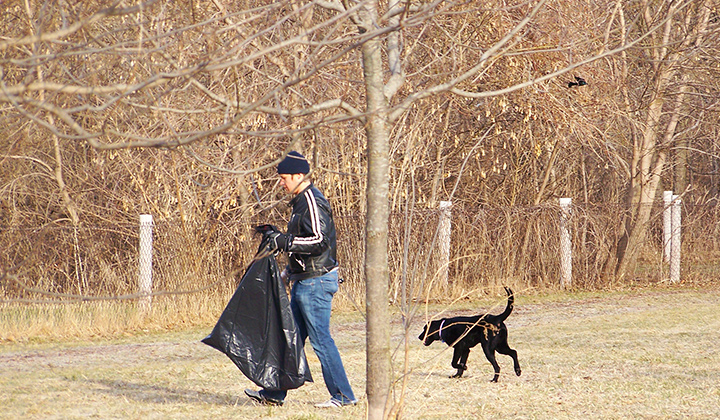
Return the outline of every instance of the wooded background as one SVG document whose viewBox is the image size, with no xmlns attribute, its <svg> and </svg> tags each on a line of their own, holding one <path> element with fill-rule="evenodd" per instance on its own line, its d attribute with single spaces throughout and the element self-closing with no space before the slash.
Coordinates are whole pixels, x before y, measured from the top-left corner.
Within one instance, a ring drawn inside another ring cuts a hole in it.
<svg viewBox="0 0 720 420">
<path fill-rule="evenodd" d="M 345 277 L 361 283 L 363 258 L 368 159 L 364 118 L 366 95 L 354 13 L 366 5 L 325 2 L 243 2 L 214 0 L 182 2 L 5 2 L 0 45 L 1 86 L 0 217 L 3 270 L 30 287 L 64 293 L 128 293 L 133 287 L 138 214 L 149 213 L 182 245 L 171 251 L 156 250 L 158 271 L 166 261 L 196 285 L 203 285 L 233 265 L 246 263 L 256 241 L 250 234 L 252 224 L 270 221 L 281 225 L 288 212 L 273 167 L 287 150 L 299 149 L 313 161 L 313 178 L 332 203 L 339 222 Z M 440 200 L 452 200 L 454 224 L 450 281 L 462 289 L 509 282 L 540 288 L 557 286 L 555 212 L 557 197 L 572 197 L 575 211 L 576 287 L 601 287 L 618 282 L 663 280 L 662 262 L 657 259 L 660 193 L 667 189 L 681 195 L 694 232 L 686 235 L 684 277 L 695 275 L 692 258 L 717 261 L 720 146 L 718 139 L 718 4 L 706 1 L 666 2 L 508 2 L 483 1 L 388 4 L 385 17 L 393 24 L 377 37 L 388 36 L 387 61 L 399 50 L 402 70 L 386 69 L 387 86 L 396 88 L 390 107 L 388 203 L 391 212 L 392 278 L 393 282 L 431 261 L 433 221 Z M 1 286 L 5 297 L 19 297 L 6 281 Z M 498 41 L 515 30 L 518 34 L 504 45 Z M 636 263 L 648 244 L 652 252 Z M 578 76 L 588 84 L 572 86 Z"/>
</svg>

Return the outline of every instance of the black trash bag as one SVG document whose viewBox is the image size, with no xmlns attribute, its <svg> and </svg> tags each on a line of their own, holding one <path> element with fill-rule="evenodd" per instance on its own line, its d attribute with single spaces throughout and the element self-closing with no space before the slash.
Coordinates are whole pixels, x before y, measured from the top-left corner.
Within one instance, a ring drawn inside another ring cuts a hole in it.
<svg viewBox="0 0 720 420">
<path fill-rule="evenodd" d="M 285 390 L 298 388 L 306 382 L 313 381 L 292 313 L 288 296 L 280 275 L 275 257 L 271 254 L 255 260 L 245 272 L 235 292 L 223 312 L 213 330 L 202 342 L 223 352 L 234 362 L 244 375 L 259 387 L 271 390 Z"/>
</svg>

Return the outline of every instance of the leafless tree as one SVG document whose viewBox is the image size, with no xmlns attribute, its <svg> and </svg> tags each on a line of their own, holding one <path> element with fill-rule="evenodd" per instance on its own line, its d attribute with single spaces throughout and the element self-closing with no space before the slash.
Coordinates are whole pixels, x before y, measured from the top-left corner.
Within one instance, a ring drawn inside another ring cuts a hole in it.
<svg viewBox="0 0 720 420">
<path fill-rule="evenodd" d="M 628 80 L 624 84 L 624 99 L 626 115 L 630 116 L 640 103 L 647 104 L 643 109 L 644 121 L 639 121 L 633 139 L 632 160 L 630 164 L 630 187 L 628 197 L 628 207 L 630 212 L 625 224 L 625 229 L 618 246 L 617 276 L 621 278 L 626 275 L 629 266 L 633 265 L 640 243 L 644 240 L 658 188 L 668 162 L 668 153 L 678 142 L 678 124 L 688 112 L 688 96 L 694 82 L 687 65 L 701 58 L 709 34 L 708 27 L 712 4 L 708 1 L 668 2 L 643 2 L 640 28 L 659 26 L 662 30 L 651 33 L 644 43 L 639 57 L 624 53 L 623 74 L 629 78 L 629 60 L 636 59 L 646 60 L 650 83 L 638 83 L 647 89 L 638 97 L 631 97 L 631 87 L 636 84 Z M 632 35 L 622 23 L 620 35 L 623 40 Z M 625 14 L 624 7 L 618 7 L 620 16 Z"/>
<path fill-rule="evenodd" d="M 32 127 L 37 139 L 51 138 L 52 162 L 38 162 L 55 180 L 72 223 L 80 223 L 72 191 L 64 185 L 62 149 L 90 145 L 100 160 L 132 148 L 159 148 L 157 157 L 170 172 L 163 182 L 182 218 L 186 209 L 202 203 L 209 212 L 230 183 L 191 196 L 180 192 L 182 174 L 191 176 L 192 183 L 205 185 L 199 177 L 229 175 L 238 182 L 237 195 L 247 205 L 263 186 L 262 178 L 286 150 L 305 146 L 314 158 L 316 170 L 332 179 L 347 178 L 365 191 L 365 199 L 347 203 L 366 213 L 364 270 L 366 278 L 368 419 L 399 415 L 400 402 L 390 396 L 390 370 L 388 224 L 391 205 L 398 206 L 418 168 L 414 152 L 431 155 L 427 196 L 432 203 L 447 194 L 446 173 L 452 171 L 456 180 L 473 170 L 483 180 L 489 172 L 503 174 L 502 192 L 509 205 L 519 202 L 526 174 L 534 174 L 535 191 L 527 202 L 537 204 L 551 193 L 555 170 L 564 168 L 557 155 L 566 142 L 598 131 L 598 124 L 574 124 L 567 116 L 580 101 L 566 94 L 569 87 L 555 81 L 595 62 L 620 56 L 637 47 L 655 54 L 655 84 L 645 122 L 641 125 L 632 164 L 633 202 L 639 212 L 631 220 L 626 250 L 632 250 L 648 218 L 642 207 L 652 199 L 666 157 L 659 144 L 673 137 L 678 122 L 662 112 L 674 103 L 677 116 L 689 82 L 675 63 L 689 49 L 703 47 L 710 6 L 704 2 L 601 2 L 589 9 L 602 16 L 603 34 L 575 40 L 572 35 L 561 36 L 573 5 L 548 0 L 508 2 L 333 0 L 266 2 L 214 0 L 207 2 L 70 2 L 49 0 L 43 3 L 7 2 L 6 29 L 0 44 L 0 100 L 7 115 L 21 117 L 10 137 L 22 137 L 21 128 Z M 531 121 L 538 126 L 519 133 L 543 135 L 528 151 L 521 141 L 497 143 L 506 151 L 502 161 L 496 156 L 490 168 L 479 158 L 469 165 L 469 158 L 494 148 L 481 133 L 518 138 L 518 127 Z M 548 100 L 544 105 L 518 107 L 532 89 Z M 669 101 L 668 83 L 679 76 L 678 95 Z M 447 135 L 449 125 L 466 128 L 465 134 Z M 391 176 L 392 161 L 400 161 L 397 180 Z M 335 182 L 340 195 L 352 183 Z M 624 74 L 630 75 L 630 58 L 622 61 Z M 417 127 L 429 127 L 431 134 L 415 135 Z M 129 155 L 125 163 L 143 165 Z M 156 199 L 145 197 L 146 205 L 156 205 Z M 684 38 L 672 38 L 680 27 Z M 482 131 L 471 121 L 483 120 Z M 628 93 L 627 115 L 633 113 Z M 168 148 L 178 152 L 161 156 Z M 467 119 L 455 116 L 466 111 Z"/>
</svg>

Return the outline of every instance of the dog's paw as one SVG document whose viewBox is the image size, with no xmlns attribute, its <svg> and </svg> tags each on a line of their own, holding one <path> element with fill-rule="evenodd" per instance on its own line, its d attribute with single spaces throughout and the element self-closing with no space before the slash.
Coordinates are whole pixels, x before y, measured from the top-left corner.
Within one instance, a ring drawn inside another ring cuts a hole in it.
<svg viewBox="0 0 720 420">
<path fill-rule="evenodd" d="M 522 369 L 519 368 L 515 369 L 515 372 L 517 376 L 521 376 L 522 371 L 520 370 Z"/>
</svg>

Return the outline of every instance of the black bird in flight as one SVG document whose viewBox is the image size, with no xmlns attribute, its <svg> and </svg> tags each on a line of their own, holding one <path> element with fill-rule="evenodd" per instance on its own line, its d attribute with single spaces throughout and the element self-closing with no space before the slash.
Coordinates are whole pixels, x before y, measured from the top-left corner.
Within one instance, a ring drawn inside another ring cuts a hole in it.
<svg viewBox="0 0 720 420">
<path fill-rule="evenodd" d="M 575 78 L 576 82 L 568 82 L 568 88 L 570 88 L 574 86 L 583 86 L 587 85 L 586 81 L 582 78 L 578 76 L 575 76 Z"/>
</svg>

